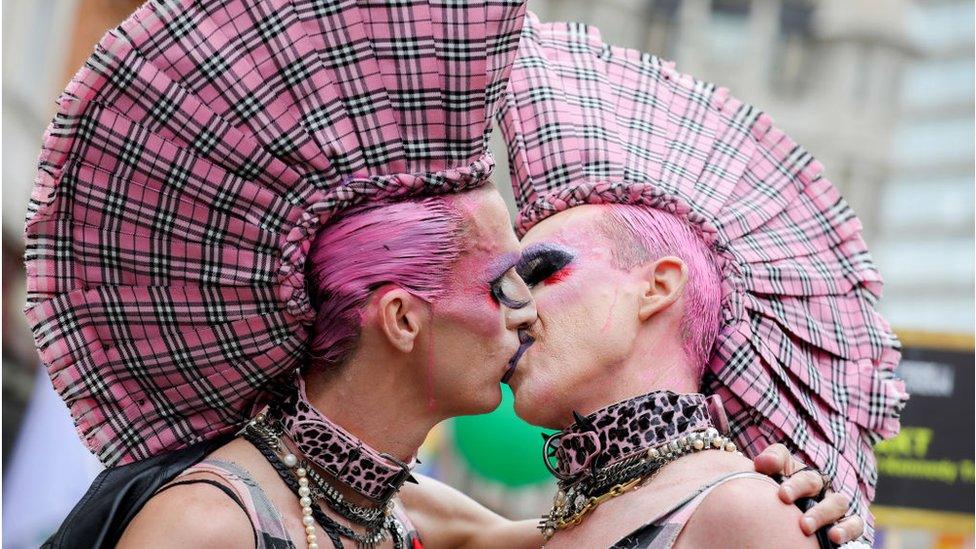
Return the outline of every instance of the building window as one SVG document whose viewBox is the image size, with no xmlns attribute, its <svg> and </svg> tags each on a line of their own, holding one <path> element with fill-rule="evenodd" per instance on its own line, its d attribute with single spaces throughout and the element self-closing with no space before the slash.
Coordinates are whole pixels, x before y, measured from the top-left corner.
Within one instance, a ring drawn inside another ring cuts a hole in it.
<svg viewBox="0 0 976 549">
<path fill-rule="evenodd" d="M 812 33 L 813 12 L 814 6 L 809 2 L 801 0 L 786 0 L 780 5 L 779 24 L 776 46 L 771 53 L 769 69 L 770 86 L 777 95 L 797 98 L 802 96 L 810 84 L 809 76 L 813 71 L 812 63 L 815 56 L 813 50 L 816 46 Z"/>
</svg>

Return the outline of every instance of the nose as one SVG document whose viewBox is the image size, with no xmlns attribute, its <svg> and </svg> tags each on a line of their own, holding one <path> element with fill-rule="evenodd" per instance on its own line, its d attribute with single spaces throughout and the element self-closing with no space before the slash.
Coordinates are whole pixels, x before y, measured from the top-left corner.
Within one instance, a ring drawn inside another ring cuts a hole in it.
<svg viewBox="0 0 976 549">
<path fill-rule="evenodd" d="M 529 288 L 521 278 L 516 276 L 513 281 L 514 291 L 520 304 L 518 307 L 505 307 L 506 315 L 506 328 L 513 331 L 530 328 L 538 319 L 536 303 Z"/>
<path fill-rule="evenodd" d="M 506 328 L 512 331 L 523 330 L 528 329 L 535 324 L 538 318 L 535 300 L 530 297 L 524 306 L 513 309 L 506 309 L 507 313 L 506 318 Z"/>
</svg>

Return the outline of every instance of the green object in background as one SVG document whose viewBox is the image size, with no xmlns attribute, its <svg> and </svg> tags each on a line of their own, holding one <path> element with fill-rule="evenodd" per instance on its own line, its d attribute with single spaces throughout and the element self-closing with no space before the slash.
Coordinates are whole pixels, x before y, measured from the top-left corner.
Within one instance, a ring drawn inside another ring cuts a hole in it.
<svg viewBox="0 0 976 549">
<path fill-rule="evenodd" d="M 552 478 L 542 461 L 542 429 L 528 424 L 516 416 L 513 407 L 513 396 L 509 387 L 502 385 L 502 402 L 496 410 L 488 414 L 458 417 L 453 420 L 454 441 L 461 456 L 472 471 L 481 477 L 513 488 L 541 483 Z"/>
</svg>

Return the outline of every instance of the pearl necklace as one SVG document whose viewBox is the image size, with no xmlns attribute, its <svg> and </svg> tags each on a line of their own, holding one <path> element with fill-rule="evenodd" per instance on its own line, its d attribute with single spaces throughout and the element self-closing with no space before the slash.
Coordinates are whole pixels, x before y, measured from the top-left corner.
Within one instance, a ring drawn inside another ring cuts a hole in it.
<svg viewBox="0 0 976 549">
<path fill-rule="evenodd" d="M 298 486 L 298 493 L 303 525 L 305 530 L 308 549 L 318 549 L 317 537 L 315 529 L 314 500 L 310 479 L 314 472 L 294 454 L 283 444 L 278 433 L 266 423 L 265 413 L 260 413 L 246 425 L 243 431 L 254 435 L 266 445 L 272 454 L 283 452 L 278 458 L 281 464 L 294 473 Z M 352 530 L 337 523 L 332 523 L 340 535 L 351 539 L 361 546 L 371 547 L 383 541 L 390 533 L 394 534 L 394 547 L 401 547 L 406 532 L 388 510 L 392 508 L 388 505 L 384 511 L 382 523 L 372 531 L 368 531 L 365 535 L 361 535 Z M 353 508 L 352 504 L 346 504 Z"/>
<path fill-rule="evenodd" d="M 307 544 L 307 549 L 318 549 L 315 527 L 315 521 L 312 515 L 312 506 L 311 493 L 308 486 L 307 471 L 304 467 L 298 467 L 295 472 L 299 486 L 299 502 L 302 514 L 302 521 L 305 528 Z M 298 461 L 294 454 L 288 453 L 283 457 L 283 463 L 290 468 L 295 467 Z"/>
</svg>

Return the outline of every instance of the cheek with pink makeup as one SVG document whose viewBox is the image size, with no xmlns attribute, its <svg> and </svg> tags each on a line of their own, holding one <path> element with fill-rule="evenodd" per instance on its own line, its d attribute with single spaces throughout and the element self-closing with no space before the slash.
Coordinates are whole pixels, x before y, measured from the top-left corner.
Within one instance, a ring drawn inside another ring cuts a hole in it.
<svg viewBox="0 0 976 549">
<path fill-rule="evenodd" d="M 617 304 L 620 292 L 619 287 L 615 287 L 614 289 L 612 302 L 611 302 L 608 313 L 600 330 L 600 334 L 605 334 L 608 330 L 612 324 L 613 318 Z"/>
<path fill-rule="evenodd" d="M 494 302 L 490 295 L 486 298 L 483 291 L 473 289 L 469 291 L 461 292 L 450 295 L 434 307 L 435 314 L 443 320 L 454 322 L 458 326 L 470 331 L 479 336 L 490 339 L 498 337 L 505 328 L 500 316 L 500 306 Z"/>
<path fill-rule="evenodd" d="M 457 320 L 479 335 L 490 338 L 497 337 L 504 327 L 500 314 L 501 306 L 492 294 L 491 283 L 498 269 L 503 269 L 506 262 L 514 263 L 515 259 L 509 254 L 490 262 L 482 260 L 478 254 L 460 259 L 451 277 L 450 290 L 446 298 L 437 303 L 435 308 L 438 313 Z"/>
<path fill-rule="evenodd" d="M 518 309 L 529 304 L 532 299 L 527 287 L 519 277 L 516 268 L 520 255 L 516 252 L 504 252 L 488 261 L 482 261 L 483 253 L 463 259 L 457 270 L 459 274 L 454 286 L 456 299 L 464 299 L 473 294 L 488 302 L 489 308 L 497 313 L 501 311 L 502 306 L 512 309 Z M 503 317 L 496 315 L 500 322 Z"/>
</svg>

